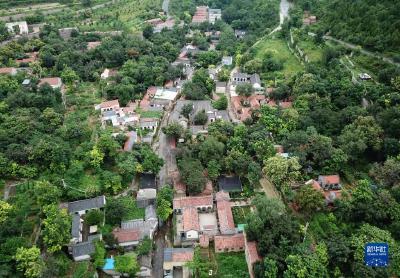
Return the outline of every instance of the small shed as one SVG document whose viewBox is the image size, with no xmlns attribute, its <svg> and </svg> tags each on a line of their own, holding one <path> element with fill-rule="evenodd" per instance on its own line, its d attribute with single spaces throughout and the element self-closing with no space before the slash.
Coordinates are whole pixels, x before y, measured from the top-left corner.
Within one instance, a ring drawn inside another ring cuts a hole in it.
<svg viewBox="0 0 400 278">
<path fill-rule="evenodd" d="M 154 174 L 150 173 L 143 173 L 140 175 L 139 188 L 142 189 L 157 189 L 156 181 L 156 177 Z"/>
</svg>

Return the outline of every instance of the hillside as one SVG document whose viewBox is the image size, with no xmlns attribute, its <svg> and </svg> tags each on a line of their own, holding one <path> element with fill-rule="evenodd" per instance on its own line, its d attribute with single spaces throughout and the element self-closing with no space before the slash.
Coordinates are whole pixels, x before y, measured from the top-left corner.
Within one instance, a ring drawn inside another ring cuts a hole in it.
<svg viewBox="0 0 400 278">
<path fill-rule="evenodd" d="M 310 1 L 300 0 L 296 2 L 304 9 L 310 9 L 322 21 L 322 26 L 326 31 L 330 31 L 332 36 L 357 44 L 374 51 L 398 53 L 400 50 L 400 20 L 399 16 L 400 6 L 400 1 L 385 0 L 381 1 L 369 0 L 361 0 L 349 1 L 345 0 L 321 1 L 312 0 Z"/>
</svg>

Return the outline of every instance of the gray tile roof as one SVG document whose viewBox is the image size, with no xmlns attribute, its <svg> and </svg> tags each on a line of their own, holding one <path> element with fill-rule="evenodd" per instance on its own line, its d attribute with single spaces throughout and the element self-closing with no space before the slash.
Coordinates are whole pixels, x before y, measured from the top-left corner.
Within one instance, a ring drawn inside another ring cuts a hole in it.
<svg viewBox="0 0 400 278">
<path fill-rule="evenodd" d="M 88 241 L 76 244 L 71 247 L 72 249 L 72 255 L 73 257 L 77 257 L 87 255 L 91 255 L 95 250 L 95 246 L 94 241 L 98 239 L 101 239 L 101 235 L 99 234 L 95 235 L 93 235 L 88 237 Z"/>
<path fill-rule="evenodd" d="M 137 220 L 133 220 L 125 221 L 121 222 L 121 229 L 126 230 L 136 230 L 140 232 L 140 239 L 142 239 L 147 236 L 151 238 L 153 233 L 154 232 L 158 225 L 158 220 L 150 220 L 146 221 L 142 219 L 135 219 Z"/>
<path fill-rule="evenodd" d="M 80 211 L 103 208 L 104 207 L 106 203 L 105 196 L 103 195 L 94 198 L 76 201 L 68 203 L 68 209 L 69 213 L 72 213 Z"/>
<path fill-rule="evenodd" d="M 74 214 L 72 218 L 72 222 L 71 235 L 73 238 L 80 238 L 80 215 L 78 214 Z"/>
</svg>

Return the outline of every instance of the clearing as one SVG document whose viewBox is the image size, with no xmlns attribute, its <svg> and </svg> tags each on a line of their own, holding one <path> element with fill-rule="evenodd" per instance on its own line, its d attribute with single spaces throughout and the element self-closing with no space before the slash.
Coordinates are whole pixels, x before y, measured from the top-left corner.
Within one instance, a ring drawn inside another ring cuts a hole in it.
<svg viewBox="0 0 400 278">
<path fill-rule="evenodd" d="M 248 269 L 246 261 L 244 252 L 238 252 L 236 253 L 233 252 L 229 253 L 219 253 L 215 254 L 218 267 L 217 272 L 217 277 L 222 278 L 236 278 L 238 277 L 245 278 L 249 277 Z"/>
</svg>

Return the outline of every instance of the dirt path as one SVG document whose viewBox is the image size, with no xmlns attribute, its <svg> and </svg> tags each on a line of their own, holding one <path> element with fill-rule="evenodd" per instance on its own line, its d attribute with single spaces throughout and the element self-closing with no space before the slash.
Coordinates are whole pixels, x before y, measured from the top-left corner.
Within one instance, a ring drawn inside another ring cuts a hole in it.
<svg viewBox="0 0 400 278">
<path fill-rule="evenodd" d="M 260 181 L 260 183 L 267 197 L 272 198 L 276 198 L 280 199 L 281 198 L 280 195 L 273 184 L 267 179 L 266 178 L 262 178 Z"/>
</svg>

